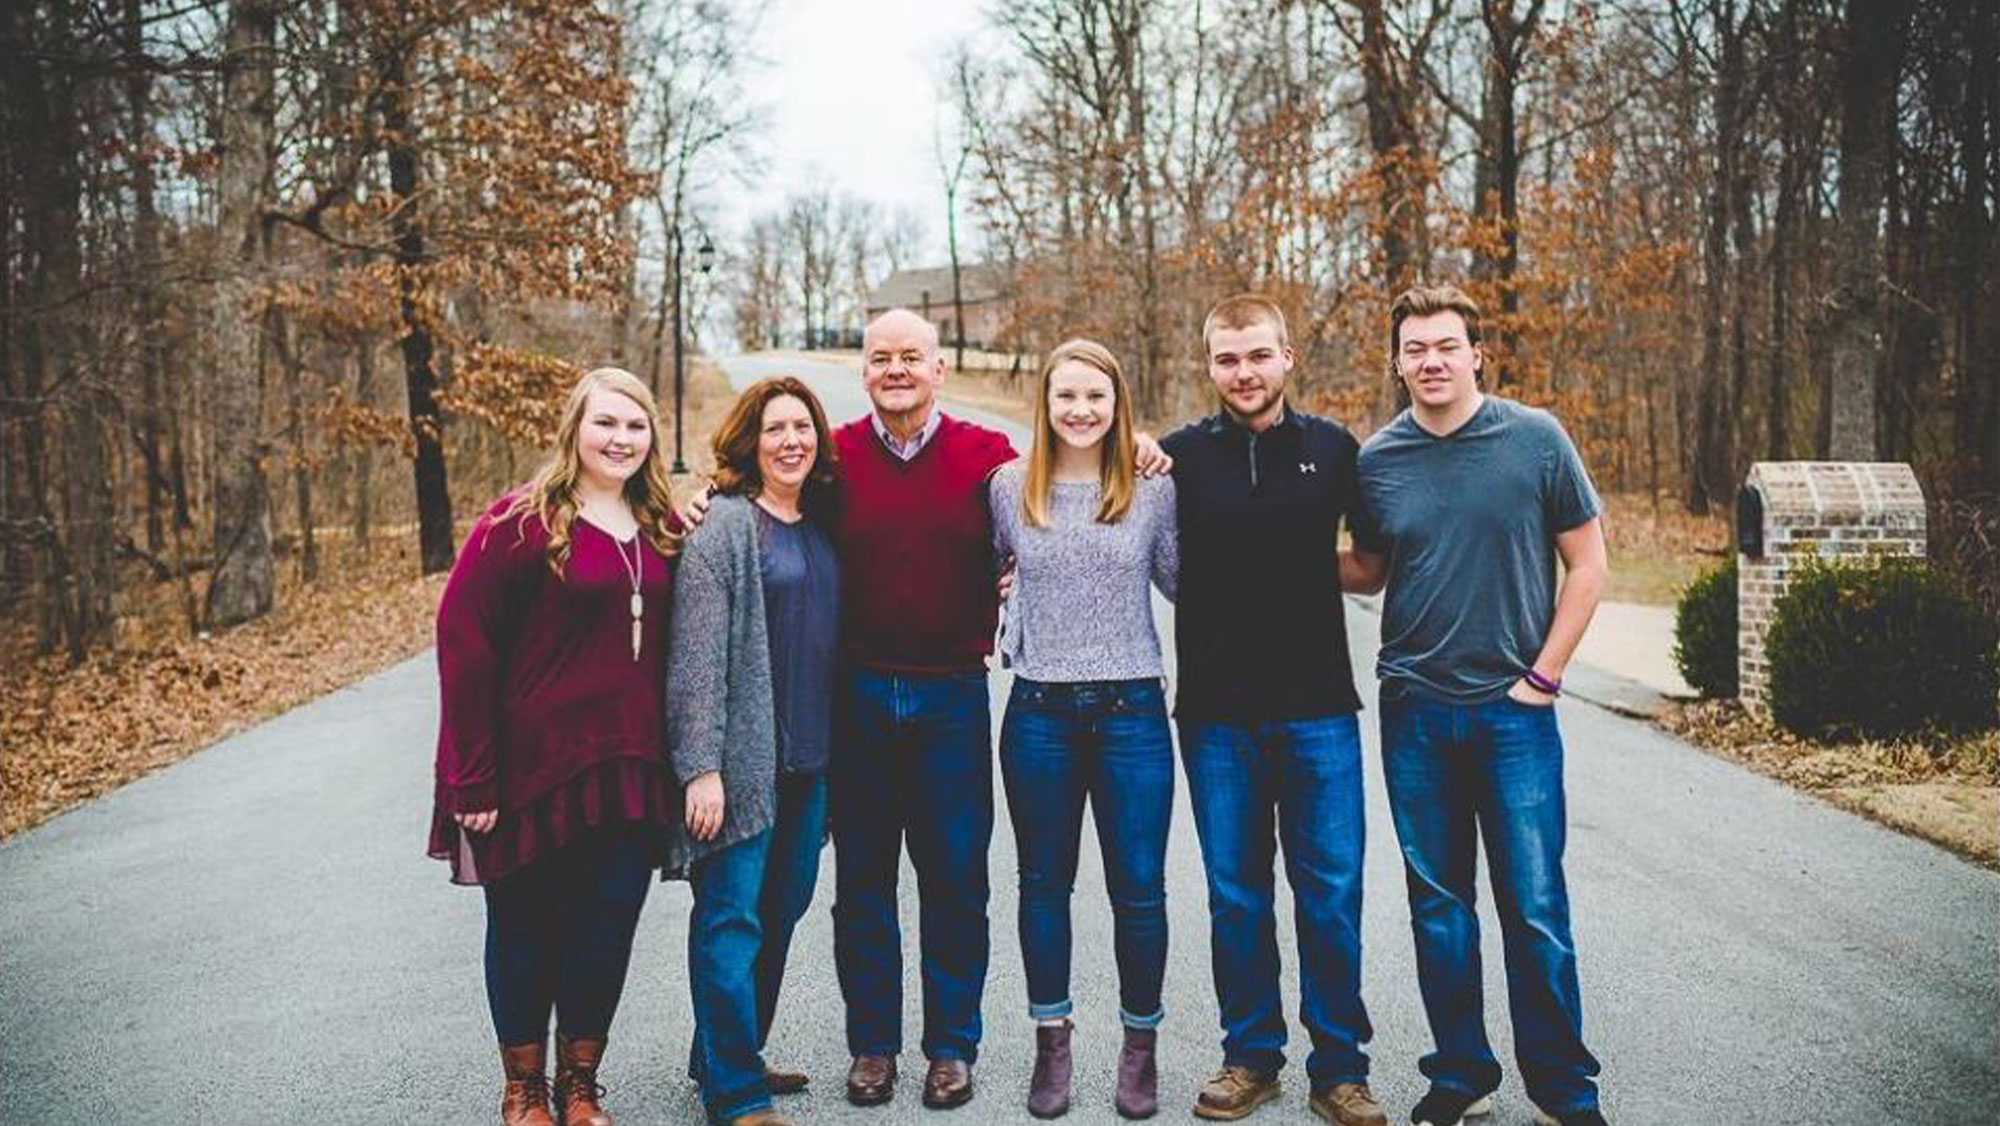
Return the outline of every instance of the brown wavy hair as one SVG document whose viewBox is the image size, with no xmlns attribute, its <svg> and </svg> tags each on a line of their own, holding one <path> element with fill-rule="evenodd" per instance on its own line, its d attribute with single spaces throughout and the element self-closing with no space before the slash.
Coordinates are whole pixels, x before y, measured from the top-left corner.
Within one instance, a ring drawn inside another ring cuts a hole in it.
<svg viewBox="0 0 2000 1126">
<path fill-rule="evenodd" d="M 586 372 L 570 390 L 551 455 L 516 495 L 495 524 L 536 517 L 547 531 L 549 567 L 559 579 L 563 576 L 572 546 L 573 526 L 578 513 L 577 483 L 583 472 L 577 446 L 589 394 L 600 388 L 626 396 L 644 410 L 653 439 L 638 471 L 625 481 L 624 494 L 642 533 L 662 555 L 671 558 L 679 551 L 682 538 L 672 501 L 669 477 L 660 452 L 660 425 L 655 399 L 644 382 L 626 370 L 607 367 Z"/>
<path fill-rule="evenodd" d="M 1028 526 L 1044 529 L 1049 526 L 1056 442 L 1048 402 L 1052 374 L 1063 364 L 1074 360 L 1108 376 L 1114 388 L 1113 422 L 1100 442 L 1100 480 L 1102 497 L 1096 521 L 1109 524 L 1118 522 L 1128 512 L 1136 493 L 1136 453 L 1133 409 L 1128 386 L 1115 355 L 1101 343 L 1079 338 L 1064 342 L 1051 351 L 1042 368 L 1034 407 L 1033 440 L 1027 464 L 1022 495 L 1022 514 Z"/>
<path fill-rule="evenodd" d="M 1414 286 L 1397 296 L 1391 306 L 1388 334 L 1388 379 L 1399 407 L 1408 407 L 1412 401 L 1403 376 L 1399 359 L 1401 326 L 1408 318 L 1430 316 L 1445 312 L 1457 312 L 1465 325 L 1468 344 L 1476 348 L 1483 343 L 1480 322 L 1481 310 L 1475 301 L 1455 286 L 1446 284 L 1434 286 Z M 1483 362 L 1474 372 L 1475 387 L 1484 390 L 1486 385 Z"/>
<path fill-rule="evenodd" d="M 713 436 L 712 447 L 716 468 L 712 486 L 717 493 L 754 498 L 764 487 L 758 457 L 764 411 L 771 401 L 787 395 L 799 399 L 808 410 L 816 436 L 815 462 L 803 485 L 799 508 L 805 515 L 821 519 L 830 513 L 836 496 L 839 477 L 838 457 L 823 406 L 808 386 L 795 376 L 780 376 L 759 381 L 743 391 Z"/>
</svg>

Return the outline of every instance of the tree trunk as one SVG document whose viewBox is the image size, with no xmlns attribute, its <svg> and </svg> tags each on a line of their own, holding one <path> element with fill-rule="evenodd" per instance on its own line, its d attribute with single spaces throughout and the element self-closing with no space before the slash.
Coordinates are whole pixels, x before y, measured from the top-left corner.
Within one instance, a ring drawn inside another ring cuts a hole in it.
<svg viewBox="0 0 2000 1126">
<path fill-rule="evenodd" d="M 1518 185 L 1520 162 L 1516 100 L 1521 68 L 1542 7 L 1542 0 L 1529 0 L 1528 11 L 1517 21 L 1514 16 L 1514 0 L 1482 0 L 1482 16 L 1490 36 L 1485 65 L 1474 188 L 1477 213 L 1487 226 L 1498 229 L 1498 247 L 1483 242 L 1474 249 L 1472 276 L 1491 284 L 1499 292 L 1498 318 L 1489 336 L 1501 362 L 1488 361 L 1487 376 L 1494 389 L 1504 386 L 1515 363 L 1512 323 L 1519 309 L 1519 297 L 1514 281 L 1518 269 L 1519 237 Z"/>
<path fill-rule="evenodd" d="M 357 554 L 364 559 L 370 553 L 373 521 L 374 445 L 372 439 L 365 438 L 355 444 L 353 463 L 352 537 Z M 375 356 L 374 341 L 364 338 L 354 346 L 355 383 L 354 401 L 358 408 L 367 409 L 372 407 L 375 376 Z"/>
<path fill-rule="evenodd" d="M 1851 0 L 1839 72 L 1841 119 L 1835 261 L 1838 279 L 1828 329 L 1829 356 L 1828 453 L 1834 460 L 1872 460 L 1876 455 L 1875 413 L 1884 326 L 1882 280 L 1884 267 L 1881 227 L 1886 181 L 1895 143 L 1895 99 L 1913 0 Z"/>
<path fill-rule="evenodd" d="M 1991 197 L 1991 139 L 2000 88 L 1996 81 L 1995 53 L 2000 49 L 2000 14 L 1989 4 L 1972 6 L 1967 15 L 1971 68 L 1961 113 L 1961 163 L 1964 183 L 1956 268 L 1959 309 L 1955 350 L 1964 375 L 1956 382 L 1954 451 L 1962 493 L 1994 492 L 2000 477 L 2000 331 L 1995 331 L 1996 263 L 2000 263 L 2000 226 L 1988 218 L 1987 208 Z"/>
<path fill-rule="evenodd" d="M 160 220 L 156 205 L 152 152 L 151 74 L 146 67 L 133 66 L 126 78 L 128 150 L 131 165 L 134 218 L 133 241 L 133 281 L 138 334 L 141 407 L 135 435 L 145 475 L 145 530 L 147 550 L 156 557 L 166 554 L 165 523 L 170 496 L 162 449 L 162 399 L 165 364 L 164 324 L 158 282 L 161 249 Z M 123 48 L 136 59 L 145 51 L 141 0 L 122 0 Z"/>
<path fill-rule="evenodd" d="M 439 402 L 434 335 L 428 316 L 421 308 L 425 287 L 419 276 L 426 263 L 424 226 L 418 211 L 423 169 L 415 135 L 407 63 L 401 54 L 392 52 L 385 63 L 385 125 L 392 139 L 388 155 L 391 191 L 396 205 L 391 224 L 396 248 L 397 279 L 408 416 L 415 443 L 414 480 L 419 526 L 421 572 L 427 575 L 450 569 L 455 555 L 452 511 L 442 439 L 444 420 Z"/>
<path fill-rule="evenodd" d="M 1427 211 L 1426 184 L 1422 169 L 1423 143 L 1418 131 L 1412 92 L 1401 71 L 1398 53 L 1388 26 L 1384 0 L 1351 0 L 1361 15 L 1361 65 L 1368 133 L 1375 168 L 1381 179 L 1378 218 L 1387 292 L 1393 296 L 1412 286 L 1424 275 L 1428 257 L 1424 224 Z"/>
<path fill-rule="evenodd" d="M 300 577 L 307 582 L 316 581 L 318 574 L 318 557 L 313 506 L 311 441 L 306 419 L 305 371 L 299 351 L 300 344 L 293 338 L 289 319 L 283 311 L 274 307 L 269 314 L 269 338 L 279 358 L 279 366 L 287 388 L 287 426 L 292 440 L 292 471 L 300 553 Z"/>
<path fill-rule="evenodd" d="M 213 567 L 204 616 L 212 628 L 233 625 L 267 614 L 275 604 L 275 580 L 264 445 L 258 320 L 250 304 L 262 279 L 264 206 L 274 143 L 276 5 L 270 0 L 233 0 L 229 12 L 220 131 L 222 140 L 218 186 L 220 276 L 212 316 L 214 355 L 211 424 L 214 446 Z"/>
</svg>

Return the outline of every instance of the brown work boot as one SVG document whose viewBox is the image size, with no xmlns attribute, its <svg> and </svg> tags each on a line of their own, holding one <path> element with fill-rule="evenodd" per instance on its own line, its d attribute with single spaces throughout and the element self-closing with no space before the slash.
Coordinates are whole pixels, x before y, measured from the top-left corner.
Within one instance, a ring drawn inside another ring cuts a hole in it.
<svg viewBox="0 0 2000 1126">
<path fill-rule="evenodd" d="M 847 1078 L 847 1099 L 856 1106 L 873 1106 L 888 1102 L 893 1097 L 897 1071 L 896 1059 L 891 1056 L 862 1055 L 854 1057 Z"/>
<path fill-rule="evenodd" d="M 925 1080 L 923 1099 L 924 1105 L 932 1109 L 948 1109 L 963 1105 L 971 1100 L 975 1092 L 970 1065 L 965 1060 L 940 1058 L 930 1061 Z"/>
<path fill-rule="evenodd" d="M 547 1049 L 545 1043 L 515 1046 L 501 1045 L 505 1085 L 501 1112 L 504 1126 L 556 1126 L 550 1111 L 550 1089 L 545 1070 Z"/>
<path fill-rule="evenodd" d="M 613 1119 L 599 1104 L 606 1091 L 597 1081 L 598 1070 L 606 1047 L 606 1040 L 572 1039 L 557 1033 L 557 1068 L 553 1083 L 553 1101 L 559 1126 L 613 1126 Z"/>
<path fill-rule="evenodd" d="M 1043 1119 L 1059 1117 L 1066 1113 L 1070 1106 L 1073 1065 L 1071 1051 L 1072 1023 L 1065 1020 L 1056 1025 L 1038 1024 L 1035 1030 L 1037 1047 L 1026 1106 L 1032 1116 Z"/>
<path fill-rule="evenodd" d="M 1215 1120 L 1236 1120 L 1247 1116 L 1264 1103 L 1279 1096 L 1281 1087 L 1277 1076 L 1238 1065 L 1226 1065 L 1201 1089 L 1193 1110 L 1195 1116 Z"/>
<path fill-rule="evenodd" d="M 1314 1093 L 1309 1100 L 1310 1110 L 1334 1126 L 1388 1126 L 1388 1119 L 1366 1083 L 1337 1083 L 1326 1091 Z"/>
<path fill-rule="evenodd" d="M 774 1095 L 788 1095 L 802 1092 L 809 1086 L 809 1076 L 801 1071 L 772 1066 L 767 1064 L 765 1070 L 765 1078 L 768 1091 Z"/>
<path fill-rule="evenodd" d="M 1156 1050 L 1158 1030 L 1151 1028 L 1129 1028 L 1124 1029 L 1124 1041 L 1118 1066 L 1115 1106 L 1119 1116 L 1129 1119 L 1143 1119 L 1152 1117 L 1158 1110 Z"/>
</svg>

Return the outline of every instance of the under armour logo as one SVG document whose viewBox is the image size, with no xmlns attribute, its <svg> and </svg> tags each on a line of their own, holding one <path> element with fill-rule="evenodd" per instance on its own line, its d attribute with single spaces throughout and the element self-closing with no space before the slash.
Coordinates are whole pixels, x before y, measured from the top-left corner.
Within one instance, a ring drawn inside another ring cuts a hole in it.
<svg viewBox="0 0 2000 1126">
<path fill-rule="evenodd" d="M 1301 473 L 1316 473 L 1316 463 L 1308 461 L 1300 463 L 1299 468 Z"/>
</svg>

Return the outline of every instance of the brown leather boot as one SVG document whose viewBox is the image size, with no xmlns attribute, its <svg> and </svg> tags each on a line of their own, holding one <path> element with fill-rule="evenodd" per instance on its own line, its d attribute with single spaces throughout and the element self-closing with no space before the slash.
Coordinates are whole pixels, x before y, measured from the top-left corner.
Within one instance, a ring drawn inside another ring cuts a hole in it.
<svg viewBox="0 0 2000 1126">
<path fill-rule="evenodd" d="M 515 1046 L 500 1045 L 506 1083 L 501 1111 L 504 1126 L 556 1126 L 550 1111 L 550 1091 L 545 1069 L 547 1050 L 546 1043 Z"/>
<path fill-rule="evenodd" d="M 1233 1121 L 1247 1116 L 1265 1103 L 1279 1096 L 1282 1090 L 1276 1074 L 1260 1072 L 1245 1066 L 1226 1064 L 1200 1091 L 1193 1110 L 1193 1114 L 1204 1119 Z"/>
<path fill-rule="evenodd" d="M 606 1047 L 606 1040 L 572 1039 L 557 1033 L 557 1068 L 553 1085 L 553 1098 L 559 1126 L 613 1126 L 613 1119 L 599 1104 L 606 1091 L 597 1081 L 598 1070 Z"/>
</svg>

